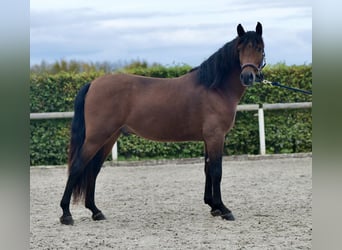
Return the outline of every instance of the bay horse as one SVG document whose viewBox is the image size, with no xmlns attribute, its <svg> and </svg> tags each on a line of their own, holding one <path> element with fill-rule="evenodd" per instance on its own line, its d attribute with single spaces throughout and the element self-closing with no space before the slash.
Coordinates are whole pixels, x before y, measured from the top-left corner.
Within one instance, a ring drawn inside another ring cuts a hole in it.
<svg viewBox="0 0 342 250">
<path fill-rule="evenodd" d="M 209 205 L 213 216 L 219 216 L 227 220 L 234 220 L 233 214 L 224 204 L 221 198 L 222 159 L 225 136 L 232 127 L 234 123 L 237 106 L 247 87 L 251 86 L 261 74 L 264 60 L 264 43 L 262 37 L 262 26 L 258 21 L 255 31 L 245 31 L 240 23 L 237 27 L 237 37 L 226 44 L 197 67 L 180 77 L 167 79 L 155 78 L 119 73 L 102 76 L 83 86 L 78 93 L 75 99 L 75 110 L 71 128 L 71 135 L 68 159 L 68 177 L 64 193 L 60 205 L 63 211 L 60 222 L 67 225 L 72 225 L 74 221 L 70 212 L 70 202 L 72 194 L 75 201 L 84 200 L 86 208 L 91 210 L 93 220 L 104 220 L 106 216 L 96 207 L 94 199 L 96 178 L 104 161 L 120 135 L 124 131 L 152 140 L 161 141 L 204 141 L 205 149 L 205 181 L 204 202 Z"/>
</svg>

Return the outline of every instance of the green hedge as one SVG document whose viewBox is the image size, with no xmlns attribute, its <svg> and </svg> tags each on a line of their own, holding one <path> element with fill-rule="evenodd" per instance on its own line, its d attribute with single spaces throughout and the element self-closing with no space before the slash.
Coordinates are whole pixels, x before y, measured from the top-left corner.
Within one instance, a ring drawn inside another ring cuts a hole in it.
<svg viewBox="0 0 342 250">
<path fill-rule="evenodd" d="M 77 92 L 81 86 L 104 74 L 104 72 L 73 73 L 61 72 L 57 74 L 39 74 L 31 73 L 30 82 L 30 112 L 53 112 L 72 111 L 74 98 Z M 267 153 L 286 153 L 309 152 L 313 149 L 311 140 L 312 130 L 311 126 L 312 122 L 311 108 L 304 110 L 293 110 L 265 111 L 265 128 Z M 30 127 L 31 134 L 30 147 L 30 165 L 48 165 L 65 164 L 67 160 L 67 148 L 70 130 L 71 119 L 61 120 L 31 120 Z M 203 155 L 203 143 L 199 142 L 181 143 L 160 143 L 146 140 L 132 135 L 133 136 L 121 136 L 118 142 L 119 158 L 124 159 L 196 157 Z M 255 112 L 237 112 L 235 126 L 226 137 L 224 154 L 228 155 L 245 154 L 259 154 L 258 120 Z M 312 90 L 312 65 L 290 66 L 279 64 L 277 65 L 269 66 L 264 69 L 265 78 L 271 81 L 278 81 L 286 85 L 303 89 Z M 313 97 L 262 84 L 257 84 L 248 89 L 240 104 L 281 103 L 311 101 Z M 175 77 L 185 74 L 190 69 L 188 65 L 168 67 L 157 65 L 151 67 L 137 64 L 120 71 L 136 74 L 157 77 Z"/>
</svg>

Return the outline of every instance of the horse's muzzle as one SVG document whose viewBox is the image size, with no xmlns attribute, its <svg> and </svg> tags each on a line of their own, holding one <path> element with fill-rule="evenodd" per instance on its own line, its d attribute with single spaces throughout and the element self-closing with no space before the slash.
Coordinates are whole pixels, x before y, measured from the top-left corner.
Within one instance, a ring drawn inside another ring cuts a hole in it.
<svg viewBox="0 0 342 250">
<path fill-rule="evenodd" d="M 240 75 L 240 79 L 242 84 L 247 87 L 252 86 L 255 80 L 255 75 L 254 73 L 250 71 L 245 71 L 247 72 L 242 72 Z"/>
</svg>

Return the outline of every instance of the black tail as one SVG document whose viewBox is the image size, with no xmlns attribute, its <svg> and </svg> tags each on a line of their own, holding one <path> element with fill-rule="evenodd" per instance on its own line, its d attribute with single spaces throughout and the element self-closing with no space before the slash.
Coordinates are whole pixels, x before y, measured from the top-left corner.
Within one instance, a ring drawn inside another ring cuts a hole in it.
<svg viewBox="0 0 342 250">
<path fill-rule="evenodd" d="M 78 93 L 75 99 L 74 108 L 74 116 L 72 121 L 71 130 L 71 138 L 69 146 L 68 165 L 68 171 L 69 175 L 72 174 L 79 176 L 78 180 L 73 190 L 74 201 L 78 201 L 80 197 L 82 197 L 85 191 L 85 185 L 83 175 L 82 173 L 86 167 L 79 164 L 75 164 L 76 161 L 79 160 L 81 148 L 82 148 L 85 138 L 85 131 L 84 108 L 85 98 L 90 86 L 90 82 L 81 88 Z"/>
</svg>

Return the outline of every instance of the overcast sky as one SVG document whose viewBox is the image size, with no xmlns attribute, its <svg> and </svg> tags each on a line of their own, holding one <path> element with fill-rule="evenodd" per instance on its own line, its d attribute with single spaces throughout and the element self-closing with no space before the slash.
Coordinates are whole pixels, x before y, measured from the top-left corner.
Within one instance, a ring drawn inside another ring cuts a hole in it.
<svg viewBox="0 0 342 250">
<path fill-rule="evenodd" d="M 30 0 L 30 7 L 31 20 L 30 27 L 30 41 L 31 65 L 43 61 L 52 62 L 63 59 L 68 60 L 72 59 L 93 62 L 128 62 L 135 59 L 146 60 L 151 63 L 156 62 L 166 65 L 181 64 L 198 65 L 223 45 L 237 36 L 236 27 L 240 22 L 246 30 L 254 30 L 258 20 L 262 23 L 267 63 L 274 64 L 280 62 L 284 62 L 289 65 L 296 64 L 307 64 L 312 62 L 312 8 L 310 0 L 265 0 L 261 1 L 249 0 L 172 0 L 167 1 L 155 0 L 131 0 L 127 1 L 107 0 Z"/>
</svg>

